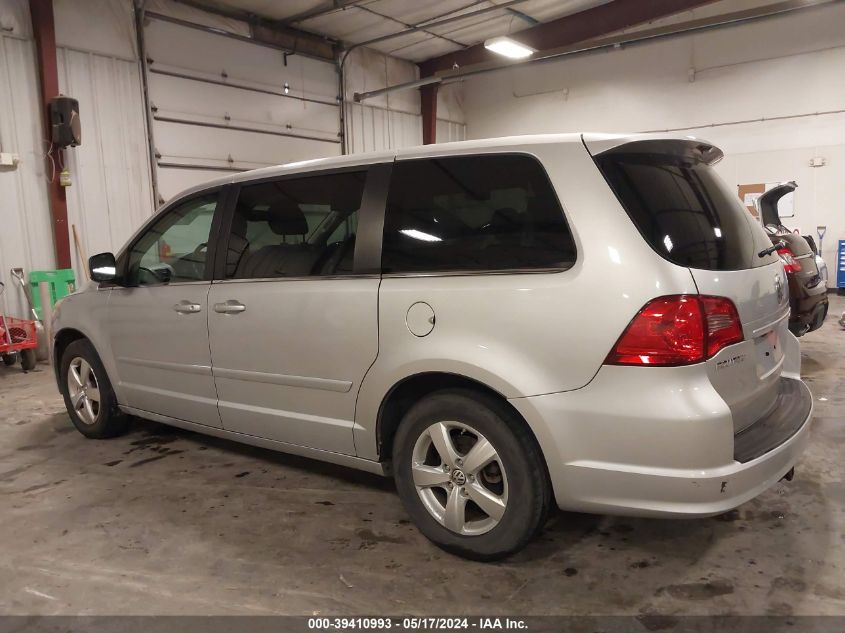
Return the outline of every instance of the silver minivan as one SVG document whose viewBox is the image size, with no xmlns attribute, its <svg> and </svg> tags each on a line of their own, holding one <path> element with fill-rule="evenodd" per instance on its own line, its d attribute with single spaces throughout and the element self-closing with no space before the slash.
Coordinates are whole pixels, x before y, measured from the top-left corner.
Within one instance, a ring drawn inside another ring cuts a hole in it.
<svg viewBox="0 0 845 633">
<path fill-rule="evenodd" d="M 189 190 L 167 204 L 119 252 L 96 255 L 90 261 L 92 284 L 58 304 L 53 325 L 56 375 L 73 424 L 85 437 L 108 438 L 124 431 L 131 416 L 392 476 L 408 513 L 425 536 L 448 551 L 480 560 L 496 560 L 521 548 L 539 531 L 552 504 L 571 511 L 690 518 L 722 513 L 758 495 L 791 472 L 807 442 L 813 397 L 800 378 L 799 343 L 788 329 L 789 307 L 784 269 L 770 240 L 711 167 L 723 154 L 701 139 L 654 136 L 547 135 L 473 141 L 317 160 L 237 174 Z"/>
</svg>

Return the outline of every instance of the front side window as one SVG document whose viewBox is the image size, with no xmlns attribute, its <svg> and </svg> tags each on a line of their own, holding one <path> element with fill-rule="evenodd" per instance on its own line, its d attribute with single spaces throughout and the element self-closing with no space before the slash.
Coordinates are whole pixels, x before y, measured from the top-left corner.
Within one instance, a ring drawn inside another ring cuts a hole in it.
<svg viewBox="0 0 845 633">
<path fill-rule="evenodd" d="M 527 269 L 562 269 L 570 267 L 575 261 L 575 246 L 556 195 L 541 164 L 533 157 L 522 155 L 483 155 L 401 161 L 394 165 L 384 225 L 382 267 L 384 272 L 485 271 Z"/>
<path fill-rule="evenodd" d="M 128 265 L 127 276 L 130 285 L 152 285 L 164 283 L 201 281 L 205 279 L 205 269 L 208 243 L 213 219 L 217 207 L 218 193 L 210 194 L 192 199 L 167 212 L 135 242 L 128 254 Z"/>
<path fill-rule="evenodd" d="M 358 217 L 367 171 L 351 171 L 330 174 L 284 179 L 243 186 L 238 196 L 226 253 L 226 277 L 230 279 L 249 279 L 346 275 L 352 273 Z"/>
</svg>

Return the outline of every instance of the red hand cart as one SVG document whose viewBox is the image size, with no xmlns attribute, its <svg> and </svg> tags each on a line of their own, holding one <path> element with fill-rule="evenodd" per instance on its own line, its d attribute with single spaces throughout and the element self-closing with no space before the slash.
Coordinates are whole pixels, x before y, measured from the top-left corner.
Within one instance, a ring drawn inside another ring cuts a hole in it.
<svg viewBox="0 0 845 633">
<path fill-rule="evenodd" d="M 33 370 L 36 365 L 35 349 L 37 345 L 36 329 L 34 321 L 4 316 L 0 315 L 0 355 L 5 365 L 13 365 L 19 357 L 24 370 Z"/>
</svg>

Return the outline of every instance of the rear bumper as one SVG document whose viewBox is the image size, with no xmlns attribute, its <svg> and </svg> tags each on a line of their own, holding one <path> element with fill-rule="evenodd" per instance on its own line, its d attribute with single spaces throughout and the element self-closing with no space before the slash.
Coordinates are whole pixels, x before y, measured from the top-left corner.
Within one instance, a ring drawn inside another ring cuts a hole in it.
<svg viewBox="0 0 845 633">
<path fill-rule="evenodd" d="M 661 382 L 660 368 L 631 368 L 603 367 L 591 384 L 579 391 L 510 400 L 533 427 L 544 451 L 558 505 L 565 510 L 643 516 L 684 517 L 710 516 L 730 510 L 753 498 L 777 482 L 795 465 L 807 444 L 812 412 L 812 397 L 804 382 L 794 378 L 783 378 L 792 394 L 790 407 L 778 406 L 735 438 L 730 410 L 697 368 L 674 368 L 674 383 Z M 746 452 L 735 455 L 735 447 Z M 777 412 L 789 408 L 785 416 Z"/>
</svg>

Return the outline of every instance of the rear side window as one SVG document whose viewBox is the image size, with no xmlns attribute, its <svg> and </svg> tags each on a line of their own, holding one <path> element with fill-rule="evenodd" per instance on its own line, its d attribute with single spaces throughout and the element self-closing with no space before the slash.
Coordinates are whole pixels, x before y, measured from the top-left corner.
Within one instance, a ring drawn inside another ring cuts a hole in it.
<svg viewBox="0 0 845 633">
<path fill-rule="evenodd" d="M 736 193 L 728 188 L 696 147 L 683 141 L 643 141 L 631 143 L 596 157 L 596 162 L 614 192 L 643 237 L 655 251 L 673 263 L 686 267 L 711 270 L 741 270 L 777 262 L 776 254 L 758 258 L 758 253 L 772 245 L 760 226 L 742 205 Z"/>
<path fill-rule="evenodd" d="M 575 247 L 558 200 L 543 168 L 535 158 L 522 155 L 485 155 L 400 161 L 394 165 L 385 219 L 382 260 L 383 272 L 486 271 L 528 269 L 559 269 L 571 267 L 575 259 Z"/>
</svg>

